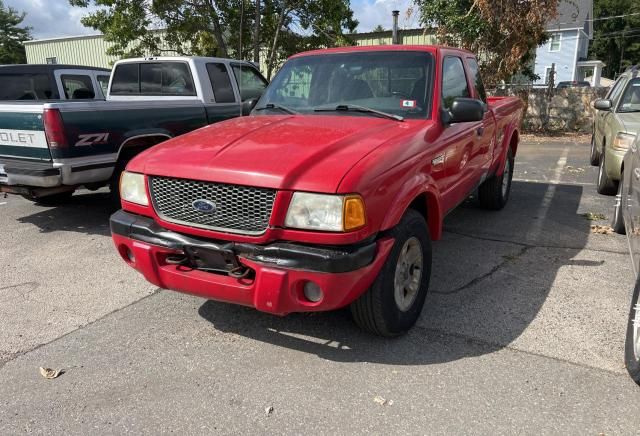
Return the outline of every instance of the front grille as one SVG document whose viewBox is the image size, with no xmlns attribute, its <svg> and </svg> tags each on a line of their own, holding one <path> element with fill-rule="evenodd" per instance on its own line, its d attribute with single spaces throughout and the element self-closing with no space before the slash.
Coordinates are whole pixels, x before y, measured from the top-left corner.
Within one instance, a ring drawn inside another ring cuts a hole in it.
<svg viewBox="0 0 640 436">
<path fill-rule="evenodd" d="M 265 232 L 269 223 L 276 194 L 275 190 L 262 188 L 161 177 L 150 177 L 150 190 L 153 204 L 156 211 L 161 218 L 169 222 L 207 229 L 234 233 L 249 234 L 261 234 Z M 208 213 L 197 210 L 193 204 L 198 200 L 203 200 L 215 204 L 215 211 Z"/>
</svg>

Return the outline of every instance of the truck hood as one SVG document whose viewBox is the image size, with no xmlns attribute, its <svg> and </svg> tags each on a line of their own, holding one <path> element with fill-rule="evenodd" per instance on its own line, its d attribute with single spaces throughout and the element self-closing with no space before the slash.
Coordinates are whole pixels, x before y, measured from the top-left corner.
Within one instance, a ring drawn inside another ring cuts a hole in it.
<svg viewBox="0 0 640 436">
<path fill-rule="evenodd" d="M 165 142 L 147 151 L 131 162 L 129 170 L 142 171 L 146 174 L 280 189 L 322 192 L 336 192 L 340 182 L 347 172 L 360 160 L 377 147 L 398 135 L 407 134 L 414 122 L 399 122 L 387 119 L 361 116 L 296 115 L 292 116 L 258 116 L 242 117 L 211 125 Z"/>
</svg>

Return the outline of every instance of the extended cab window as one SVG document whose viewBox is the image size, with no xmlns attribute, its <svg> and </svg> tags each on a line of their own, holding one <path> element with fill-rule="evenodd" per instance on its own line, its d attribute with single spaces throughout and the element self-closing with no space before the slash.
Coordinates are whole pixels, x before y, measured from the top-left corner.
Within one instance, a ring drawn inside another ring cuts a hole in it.
<svg viewBox="0 0 640 436">
<path fill-rule="evenodd" d="M 206 66 L 214 94 L 215 101 L 218 103 L 235 103 L 235 97 L 228 71 L 226 65 L 221 63 L 208 63 Z"/>
<path fill-rule="evenodd" d="M 442 104 L 445 109 L 449 109 L 456 98 L 466 98 L 470 97 L 467 80 L 461 58 L 449 56 L 444 58 L 443 63 L 442 88 Z"/>
<path fill-rule="evenodd" d="M 56 92 L 52 88 L 50 78 L 48 74 L 4 74 L 0 75 L 0 100 L 38 100 L 55 99 L 59 98 Z"/>
<path fill-rule="evenodd" d="M 264 106 L 266 114 L 270 104 L 289 108 L 300 112 L 312 114 L 325 114 L 332 110 L 338 115 L 361 116 L 375 116 L 370 113 L 336 109 L 337 107 L 358 106 L 408 118 L 426 118 L 430 111 L 432 82 L 433 78 L 432 70 L 433 60 L 431 53 L 420 51 L 391 52 L 378 51 L 368 52 L 335 53 L 301 56 L 287 61 L 269 86 L 257 106 L 258 109 Z"/>
<path fill-rule="evenodd" d="M 479 72 L 479 67 L 476 59 L 472 58 L 467 58 L 467 63 L 469 67 L 471 75 L 471 80 L 477 94 L 485 104 L 487 100 L 485 88 Z"/>
<path fill-rule="evenodd" d="M 63 75 L 60 76 L 66 99 L 91 99 L 95 98 L 95 94 L 90 76 L 84 75 Z"/>
<path fill-rule="evenodd" d="M 233 64 L 232 68 L 239 88 L 242 101 L 252 98 L 259 98 L 262 94 L 267 85 L 267 81 L 262 76 L 255 68 L 245 65 L 237 64 Z"/>
<path fill-rule="evenodd" d="M 117 66 L 114 72 L 111 95 L 144 95 L 167 96 L 196 96 L 195 89 L 188 64 L 180 62 L 163 62 L 161 63 L 141 63 L 125 64 Z"/>
</svg>

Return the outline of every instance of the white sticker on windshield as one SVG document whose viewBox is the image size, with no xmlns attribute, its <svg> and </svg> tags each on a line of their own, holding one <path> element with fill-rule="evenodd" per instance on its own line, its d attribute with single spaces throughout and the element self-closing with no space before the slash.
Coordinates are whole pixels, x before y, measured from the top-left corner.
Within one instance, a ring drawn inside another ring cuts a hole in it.
<svg viewBox="0 0 640 436">
<path fill-rule="evenodd" d="M 406 108 L 416 108 L 417 104 L 417 101 L 415 100 L 401 100 L 401 107 Z"/>
</svg>

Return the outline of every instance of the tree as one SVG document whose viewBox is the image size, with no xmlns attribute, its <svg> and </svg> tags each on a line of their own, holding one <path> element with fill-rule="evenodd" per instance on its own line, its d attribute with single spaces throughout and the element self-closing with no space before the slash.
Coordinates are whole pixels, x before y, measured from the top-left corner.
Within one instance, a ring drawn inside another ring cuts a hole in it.
<svg viewBox="0 0 640 436">
<path fill-rule="evenodd" d="M 636 0 L 594 0 L 594 37 L 589 49 L 589 58 L 601 60 L 606 64 L 602 72 L 605 77 L 613 78 L 619 73 L 623 72 L 628 66 L 640 63 L 640 3 Z"/>
<path fill-rule="evenodd" d="M 26 56 L 23 41 L 31 39 L 30 34 L 30 28 L 25 26 L 20 26 L 26 16 L 25 12 L 21 13 L 10 7 L 6 7 L 1 0 L 0 1 L 0 64 L 11 64 L 26 63 Z"/>
<path fill-rule="evenodd" d="M 420 10 L 422 23 L 427 27 L 436 28 L 439 40 L 445 44 L 465 48 L 479 55 L 479 63 L 486 81 L 490 83 L 498 83 L 503 80 L 509 80 L 515 73 L 522 73 L 528 76 L 534 75 L 530 67 L 536 48 L 547 40 L 546 24 L 557 15 L 558 0 L 529 0 L 507 1 L 481 0 L 419 0 L 415 2 Z"/>
<path fill-rule="evenodd" d="M 384 32 L 388 29 L 386 29 L 380 24 L 379 24 L 371 30 L 373 31 L 371 32 Z"/>
<path fill-rule="evenodd" d="M 348 43 L 345 32 L 354 30 L 357 25 L 348 0 L 260 0 L 259 17 L 255 1 L 249 0 L 142 0 L 138 1 L 106 0 L 69 0 L 71 5 L 79 7 L 99 6 L 98 10 L 89 13 L 82 18 L 82 24 L 102 32 L 112 45 L 109 49 L 109 54 L 120 57 L 139 56 L 145 54 L 161 54 L 166 46 L 180 54 L 213 55 L 243 59 L 253 59 L 257 43 L 266 54 L 268 77 L 284 58 L 291 54 L 304 49 L 339 45 Z M 260 31 L 255 33 L 256 21 Z"/>
</svg>

